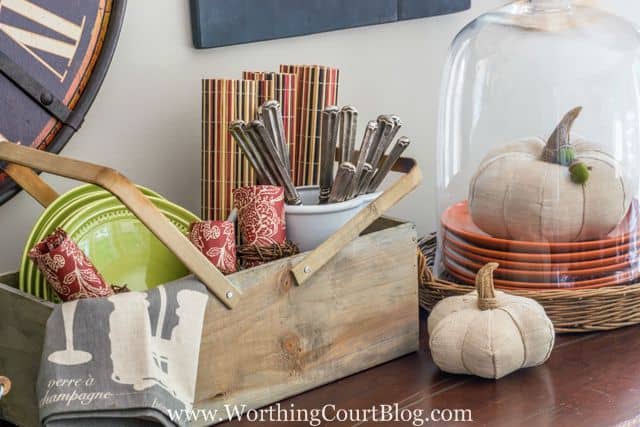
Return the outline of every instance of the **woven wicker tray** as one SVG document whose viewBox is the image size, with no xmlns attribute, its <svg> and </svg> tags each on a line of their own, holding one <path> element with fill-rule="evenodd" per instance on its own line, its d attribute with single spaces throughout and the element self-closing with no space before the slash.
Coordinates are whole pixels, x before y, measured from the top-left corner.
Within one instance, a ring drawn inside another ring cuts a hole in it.
<svg viewBox="0 0 640 427">
<path fill-rule="evenodd" d="M 539 302 L 543 306 L 554 325 L 557 333 L 572 333 L 611 330 L 640 323 L 640 283 L 630 285 L 607 287 L 598 289 L 576 290 L 546 290 L 542 291 L 520 290 L 507 291 L 515 295 L 531 298 Z M 431 235 L 421 240 L 419 245 L 420 279 L 419 295 L 421 307 L 430 311 L 437 302 L 447 297 L 465 294 L 473 290 L 470 286 L 435 278 L 432 271 L 436 245 L 435 236 Z"/>
</svg>

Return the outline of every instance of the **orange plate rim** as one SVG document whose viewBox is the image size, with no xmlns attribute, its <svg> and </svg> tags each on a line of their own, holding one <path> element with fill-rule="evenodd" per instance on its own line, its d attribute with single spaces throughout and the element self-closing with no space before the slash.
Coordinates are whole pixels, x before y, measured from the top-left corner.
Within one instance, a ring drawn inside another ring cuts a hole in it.
<svg viewBox="0 0 640 427">
<path fill-rule="evenodd" d="M 475 230 L 471 231 L 468 224 L 473 224 L 468 208 L 468 201 L 462 201 L 455 204 L 446 209 L 441 216 L 441 223 L 442 227 L 467 241 L 484 248 L 495 250 L 508 250 L 512 252 L 535 253 L 551 253 L 581 252 L 591 250 L 602 249 L 628 243 L 633 237 L 639 238 L 640 234 L 627 231 L 617 236 L 604 239 L 579 242 L 543 242 L 512 240 L 491 237 L 474 225 Z M 637 212 L 635 200 L 630 210 L 621 224 L 612 233 L 618 232 L 623 223 L 630 221 L 631 212 Z M 462 217 L 463 221 L 458 220 Z"/>
<path fill-rule="evenodd" d="M 494 278 L 495 287 L 506 289 L 548 290 L 555 289 L 589 289 L 620 285 L 628 283 L 636 279 L 640 275 L 639 271 L 629 271 L 602 278 L 581 281 L 550 283 L 520 282 Z M 473 285 L 475 276 L 472 271 L 458 265 L 454 261 L 453 263 L 445 257 L 443 261 L 447 272 L 466 284 Z"/>
<path fill-rule="evenodd" d="M 445 229 L 444 237 L 446 242 L 456 247 L 467 251 L 494 259 L 498 262 L 505 260 L 522 262 L 551 263 L 558 263 L 575 262 L 595 260 L 617 256 L 629 253 L 631 249 L 635 253 L 635 244 L 628 243 L 621 245 L 602 249 L 579 252 L 547 253 L 535 253 L 513 252 L 500 251 L 482 248 L 462 239 L 458 236 L 448 234 Z"/>
</svg>

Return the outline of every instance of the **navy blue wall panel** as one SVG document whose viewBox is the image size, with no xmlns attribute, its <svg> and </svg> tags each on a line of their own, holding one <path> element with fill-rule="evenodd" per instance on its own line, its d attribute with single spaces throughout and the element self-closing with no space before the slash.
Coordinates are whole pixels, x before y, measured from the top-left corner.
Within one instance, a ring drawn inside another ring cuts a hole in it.
<svg viewBox="0 0 640 427">
<path fill-rule="evenodd" d="M 471 0 L 398 0 L 398 16 L 399 20 L 427 17 L 457 12 L 468 9 L 470 8 Z"/>
<path fill-rule="evenodd" d="M 430 16 L 455 12 L 469 8 L 471 0 L 190 0 L 193 38 L 195 48 L 207 48 L 316 33 L 360 26 L 394 22 L 398 20 Z"/>
</svg>

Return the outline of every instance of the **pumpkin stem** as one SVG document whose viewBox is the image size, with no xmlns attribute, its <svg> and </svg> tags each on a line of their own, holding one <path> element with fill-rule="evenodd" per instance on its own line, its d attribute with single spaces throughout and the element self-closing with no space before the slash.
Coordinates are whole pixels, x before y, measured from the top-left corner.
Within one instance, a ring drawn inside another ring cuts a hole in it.
<svg viewBox="0 0 640 427">
<path fill-rule="evenodd" d="M 478 296 L 478 308 L 483 311 L 497 308 L 499 305 L 495 295 L 495 291 L 493 277 L 493 272 L 499 267 L 499 263 L 488 263 L 480 269 L 476 275 L 476 288 Z"/>
<path fill-rule="evenodd" d="M 570 145 L 570 132 L 573 124 L 581 112 L 583 107 L 578 106 L 567 113 L 555 129 L 547 142 L 542 155 L 542 160 L 553 163 L 562 164 L 561 155 L 561 148 Z"/>
</svg>

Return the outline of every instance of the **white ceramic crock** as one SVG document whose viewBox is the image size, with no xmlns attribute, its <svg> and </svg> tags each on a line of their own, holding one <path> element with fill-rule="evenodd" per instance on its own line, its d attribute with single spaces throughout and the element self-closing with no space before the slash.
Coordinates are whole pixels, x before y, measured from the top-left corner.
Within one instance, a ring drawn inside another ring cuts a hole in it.
<svg viewBox="0 0 640 427">
<path fill-rule="evenodd" d="M 360 196 L 354 199 L 343 202 L 323 205 L 318 204 L 319 189 L 316 185 L 307 187 L 299 187 L 298 191 L 302 199 L 302 205 L 297 206 L 287 205 L 285 210 L 286 216 L 287 238 L 298 245 L 301 252 L 309 251 L 315 248 L 333 234 L 372 201 L 376 199 L 381 193 L 379 192 Z"/>
</svg>

